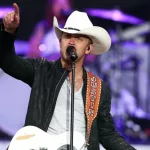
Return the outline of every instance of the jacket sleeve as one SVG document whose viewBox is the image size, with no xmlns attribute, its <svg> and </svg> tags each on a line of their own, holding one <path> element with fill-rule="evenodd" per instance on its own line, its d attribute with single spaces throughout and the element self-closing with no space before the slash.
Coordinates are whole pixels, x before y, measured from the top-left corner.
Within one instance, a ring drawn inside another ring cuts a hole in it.
<svg viewBox="0 0 150 150">
<path fill-rule="evenodd" d="M 106 83 L 102 82 L 101 100 L 102 103 L 101 104 L 99 110 L 98 119 L 99 137 L 99 141 L 103 146 L 106 150 L 135 150 L 135 148 L 134 148 L 127 143 L 124 139 L 124 138 L 119 135 L 119 134 L 115 129 L 112 117 L 110 113 L 111 101 L 111 97 L 110 90 L 107 85 Z"/>
<path fill-rule="evenodd" d="M 34 78 L 34 75 L 37 68 L 44 60 L 45 59 L 35 59 L 23 58 L 16 55 L 14 47 L 14 43 L 16 35 L 15 34 L 11 34 L 6 32 L 2 30 L 0 32 L 0 68 L 6 73 L 13 77 L 26 83 L 31 86 L 32 86 Z"/>
</svg>

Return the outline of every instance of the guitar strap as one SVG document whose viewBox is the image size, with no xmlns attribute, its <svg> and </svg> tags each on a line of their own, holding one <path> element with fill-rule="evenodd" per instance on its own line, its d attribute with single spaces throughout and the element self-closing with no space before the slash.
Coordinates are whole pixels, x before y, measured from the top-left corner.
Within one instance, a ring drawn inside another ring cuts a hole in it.
<svg viewBox="0 0 150 150">
<path fill-rule="evenodd" d="M 87 120 L 87 127 L 86 140 L 86 144 L 88 144 L 91 128 L 93 121 L 97 115 L 99 106 L 101 91 L 101 79 L 92 74 L 93 73 L 87 72 L 87 83 L 86 100 L 86 104 L 85 109 Z"/>
</svg>

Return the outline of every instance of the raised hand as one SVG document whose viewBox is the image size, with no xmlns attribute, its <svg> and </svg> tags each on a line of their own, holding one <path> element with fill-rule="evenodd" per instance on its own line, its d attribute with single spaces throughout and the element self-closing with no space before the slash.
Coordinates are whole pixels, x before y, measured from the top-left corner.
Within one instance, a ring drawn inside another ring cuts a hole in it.
<svg viewBox="0 0 150 150">
<path fill-rule="evenodd" d="M 15 3 L 13 4 L 14 10 L 15 11 L 9 12 L 5 15 L 3 19 L 4 27 L 4 31 L 11 33 L 14 33 L 15 32 L 17 27 L 19 26 L 20 20 L 19 8 L 17 4 Z"/>
</svg>

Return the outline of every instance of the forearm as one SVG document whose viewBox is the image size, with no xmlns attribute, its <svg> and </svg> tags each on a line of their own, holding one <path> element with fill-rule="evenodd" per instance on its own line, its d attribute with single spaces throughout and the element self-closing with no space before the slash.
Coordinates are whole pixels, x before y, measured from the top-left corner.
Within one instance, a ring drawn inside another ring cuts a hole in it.
<svg viewBox="0 0 150 150">
<path fill-rule="evenodd" d="M 16 36 L 16 31 L 14 34 L 4 31 L 4 27 L 2 23 L 0 25 L 0 56 L 2 60 L 3 56 L 7 54 L 8 53 L 10 53 L 15 54 L 14 47 L 14 43 Z"/>
<path fill-rule="evenodd" d="M 108 150 L 121 150 L 119 149 L 124 150 L 135 150 L 135 148 L 134 148 L 125 141 L 124 138 L 119 135 L 116 131 L 110 131 L 109 133 L 105 133 L 105 135 L 101 136 L 100 137 L 100 142 L 103 146 L 104 147 Z"/>
<path fill-rule="evenodd" d="M 8 32 L 1 31 L 0 48 L 0 68 L 2 68 L 4 72 L 5 72 L 11 76 L 24 82 L 30 85 L 32 84 L 33 74 L 34 72 L 31 63 L 27 60 L 20 57 L 16 55 L 14 48 L 14 45 L 15 35 L 7 33 Z"/>
</svg>

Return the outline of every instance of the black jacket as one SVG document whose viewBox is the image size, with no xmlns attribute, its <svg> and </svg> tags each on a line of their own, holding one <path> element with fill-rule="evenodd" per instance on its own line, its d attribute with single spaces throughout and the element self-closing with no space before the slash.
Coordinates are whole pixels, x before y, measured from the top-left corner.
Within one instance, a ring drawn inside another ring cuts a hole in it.
<svg viewBox="0 0 150 150">
<path fill-rule="evenodd" d="M 30 125 L 36 126 L 45 131 L 47 130 L 52 118 L 56 102 L 58 94 L 63 83 L 69 72 L 66 69 L 62 68 L 60 60 L 55 61 L 53 62 L 49 62 L 42 58 L 38 59 L 21 58 L 15 54 L 14 45 L 15 35 L 10 34 L 3 31 L 1 31 L 0 48 L 0 66 L 5 72 L 13 77 L 18 79 L 28 84 L 32 89 L 25 122 L 25 126 Z M 111 100 L 111 96 L 110 91 L 106 83 L 102 80 L 102 86 L 100 102 L 99 108 L 97 116 L 93 122 L 90 135 L 89 142 L 88 150 L 99 150 L 99 142 L 108 150 L 134 150 L 134 148 L 127 144 L 123 138 L 115 131 L 113 122 L 112 117 L 110 113 Z M 84 104 L 86 99 L 86 93 L 87 79 L 86 72 L 83 68 L 84 72 L 83 78 L 84 82 L 83 90 L 82 92 Z"/>
</svg>

